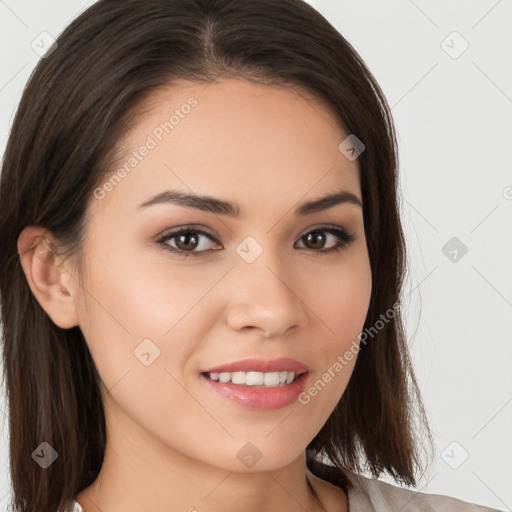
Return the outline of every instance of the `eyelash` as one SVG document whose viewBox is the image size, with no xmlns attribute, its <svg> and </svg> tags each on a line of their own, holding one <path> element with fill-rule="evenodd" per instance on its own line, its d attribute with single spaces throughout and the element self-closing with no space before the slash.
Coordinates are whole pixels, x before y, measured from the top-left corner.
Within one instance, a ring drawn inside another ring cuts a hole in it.
<svg viewBox="0 0 512 512">
<path fill-rule="evenodd" d="M 203 235 L 209 238 L 218 244 L 220 244 L 217 239 L 207 232 L 199 228 L 185 227 L 164 235 L 157 239 L 156 243 L 162 245 L 164 249 L 172 253 L 184 258 L 191 256 L 196 257 L 208 251 L 198 251 L 192 252 L 174 248 L 165 243 L 166 242 L 182 234 L 188 233 L 186 234 L 194 233 Z M 338 243 L 334 246 L 330 248 L 317 250 L 311 249 L 310 250 L 317 253 L 328 254 L 338 252 L 347 247 L 352 242 L 355 240 L 355 236 L 342 228 L 325 227 L 319 227 L 307 232 L 299 238 L 299 240 L 311 233 L 326 232 L 335 236 L 338 238 Z"/>
</svg>

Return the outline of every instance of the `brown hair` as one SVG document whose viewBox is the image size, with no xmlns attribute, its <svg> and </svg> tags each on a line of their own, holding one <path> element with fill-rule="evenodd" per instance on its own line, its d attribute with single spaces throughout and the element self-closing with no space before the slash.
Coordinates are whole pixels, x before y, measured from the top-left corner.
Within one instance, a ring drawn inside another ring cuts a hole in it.
<svg viewBox="0 0 512 512">
<path fill-rule="evenodd" d="M 0 287 L 3 330 L 3 362 L 9 408 L 10 465 L 14 507 L 21 512 L 57 511 L 96 479 L 102 464 L 106 440 L 105 418 L 98 383 L 100 379 L 79 326 L 62 330 L 51 321 L 30 291 L 17 250 L 17 238 L 28 224 L 47 228 L 67 253 L 80 259 L 86 224 L 86 209 L 95 186 L 111 168 L 114 148 L 126 130 L 131 113 L 150 90 L 182 80 L 210 83 L 219 77 L 238 78 L 302 89 L 325 101 L 347 133 L 356 135 L 366 146 L 359 159 L 365 230 L 372 273 L 372 293 L 364 330 L 374 327 L 384 313 L 393 308 L 396 313 L 361 349 L 345 393 L 326 423 L 308 447 L 307 456 L 324 456 L 336 467 L 360 472 L 366 467 L 375 477 L 385 471 L 401 482 L 416 485 L 415 472 L 421 465 L 416 419 L 420 419 L 431 445 L 432 440 L 408 352 L 401 315 L 401 291 L 405 270 L 405 250 L 397 193 L 398 172 L 396 136 L 389 107 L 379 85 L 354 49 L 321 14 L 301 0 L 99 0 L 72 22 L 57 40 L 57 48 L 39 62 L 25 89 L 10 133 L 0 179 Z M 45 440 L 60 456 L 45 470 L 33 461 L 31 453 Z"/>
</svg>

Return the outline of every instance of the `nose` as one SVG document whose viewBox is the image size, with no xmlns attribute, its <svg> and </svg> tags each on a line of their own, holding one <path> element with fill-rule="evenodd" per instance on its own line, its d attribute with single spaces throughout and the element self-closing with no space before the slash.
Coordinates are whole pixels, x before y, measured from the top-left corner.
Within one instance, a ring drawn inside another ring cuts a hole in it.
<svg viewBox="0 0 512 512">
<path fill-rule="evenodd" d="M 232 329 L 238 331 L 256 331 L 266 338 L 285 336 L 290 331 L 305 327 L 308 318 L 307 309 L 304 301 L 306 297 L 300 297 L 301 290 L 300 283 L 296 276 L 292 276 L 290 271 L 284 272 L 281 266 L 269 265 L 269 260 L 262 257 L 250 264 L 242 262 L 232 274 L 234 291 L 230 294 L 229 307 L 227 315 L 227 322 Z"/>
</svg>

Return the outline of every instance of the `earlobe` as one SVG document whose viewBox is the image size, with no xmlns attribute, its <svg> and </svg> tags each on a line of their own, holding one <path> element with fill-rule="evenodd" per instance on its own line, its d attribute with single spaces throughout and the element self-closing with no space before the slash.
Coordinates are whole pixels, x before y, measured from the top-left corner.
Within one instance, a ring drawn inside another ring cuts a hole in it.
<svg viewBox="0 0 512 512">
<path fill-rule="evenodd" d="M 18 239 L 18 251 L 21 264 L 31 291 L 42 308 L 56 325 L 64 329 L 68 329 L 78 325 L 78 315 L 74 295 L 74 291 L 71 286 L 71 277 L 66 270 L 59 266 L 60 261 L 55 252 L 55 247 L 46 229 L 36 226 L 28 226 L 21 233 Z"/>
</svg>

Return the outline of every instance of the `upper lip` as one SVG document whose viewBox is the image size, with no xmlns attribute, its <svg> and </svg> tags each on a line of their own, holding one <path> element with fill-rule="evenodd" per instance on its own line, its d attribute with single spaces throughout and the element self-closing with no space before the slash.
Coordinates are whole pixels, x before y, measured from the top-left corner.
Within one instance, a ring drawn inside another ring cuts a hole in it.
<svg viewBox="0 0 512 512">
<path fill-rule="evenodd" d="M 242 371 L 246 372 L 251 371 L 255 371 L 264 373 L 269 372 L 286 371 L 298 374 L 304 373 L 308 371 L 308 366 L 303 363 L 287 357 L 282 357 L 276 359 L 268 360 L 257 358 L 250 358 L 229 363 L 214 367 L 204 371 L 203 373 L 208 373 L 233 372 Z"/>
</svg>

